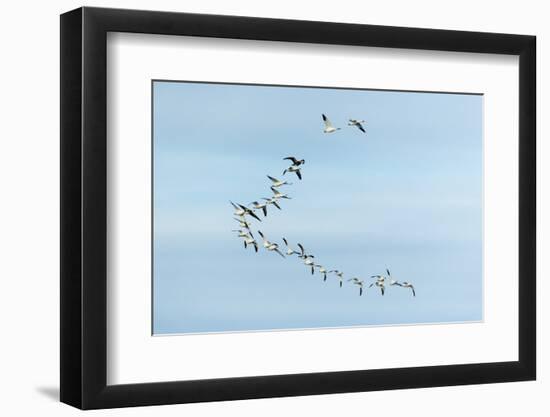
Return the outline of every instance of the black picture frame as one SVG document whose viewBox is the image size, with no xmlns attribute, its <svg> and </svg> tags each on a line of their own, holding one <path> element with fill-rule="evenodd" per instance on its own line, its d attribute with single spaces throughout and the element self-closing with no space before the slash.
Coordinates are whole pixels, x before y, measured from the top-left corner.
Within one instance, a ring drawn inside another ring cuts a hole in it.
<svg viewBox="0 0 550 417">
<path fill-rule="evenodd" d="M 61 304 L 60 312 L 61 328 L 61 401 L 82 409 L 89 409 L 352 392 L 534 380 L 536 376 L 536 93 L 536 40 L 533 36 L 271 19 L 244 17 L 96 8 L 83 7 L 61 15 Z M 106 41 L 108 32 L 121 32 L 277 41 L 517 55 L 519 59 L 519 314 L 519 361 L 506 362 L 299 374 L 118 385 L 106 384 L 107 366 L 107 284 L 107 180 Z"/>
</svg>

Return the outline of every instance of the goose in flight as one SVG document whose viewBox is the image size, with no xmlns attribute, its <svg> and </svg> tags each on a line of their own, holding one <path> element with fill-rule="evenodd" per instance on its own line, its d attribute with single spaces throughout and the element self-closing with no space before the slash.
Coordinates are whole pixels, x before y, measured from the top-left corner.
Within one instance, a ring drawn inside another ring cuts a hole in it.
<svg viewBox="0 0 550 417">
<path fill-rule="evenodd" d="M 347 280 L 350 281 L 355 285 L 358 285 L 359 287 L 359 295 L 361 296 L 363 292 L 364 281 L 358 278 L 354 277 L 355 278 L 349 279 Z"/>
<path fill-rule="evenodd" d="M 245 215 L 249 215 L 253 217 L 259 221 L 261 221 L 261 219 L 250 209 L 240 204 L 236 204 L 231 201 L 230 202 L 235 209 L 235 215 L 244 217 Z"/>
<path fill-rule="evenodd" d="M 259 203 L 258 201 L 254 201 L 250 204 L 252 205 L 254 209 L 259 210 L 261 209 L 263 212 L 265 218 L 267 215 L 267 202 L 265 203 Z"/>
<path fill-rule="evenodd" d="M 388 268 L 386 268 L 387 276 L 389 281 L 389 285 L 392 286 L 396 285 L 400 285 L 400 284 L 397 280 L 393 279 L 393 278 Z"/>
<path fill-rule="evenodd" d="M 412 291 L 413 296 L 415 296 L 415 291 L 414 286 L 410 283 L 405 281 L 401 283 L 398 283 L 394 284 L 405 288 L 410 288 Z"/>
<path fill-rule="evenodd" d="M 285 257 L 283 253 L 279 251 L 278 246 L 278 244 L 276 243 L 271 242 L 266 239 L 262 232 L 258 230 L 259 235 L 262 237 L 263 241 L 263 246 L 269 251 L 274 251 L 278 253 L 281 257 L 285 258 Z"/>
<path fill-rule="evenodd" d="M 249 235 L 250 234 L 241 229 L 235 229 L 237 230 L 232 230 L 232 232 L 238 232 L 238 237 L 248 237 Z"/>
<path fill-rule="evenodd" d="M 364 133 L 366 133 L 366 132 L 362 124 L 360 123 L 365 123 L 365 121 L 363 120 L 349 119 L 348 126 L 355 126 L 361 131 Z"/>
<path fill-rule="evenodd" d="M 250 231 L 244 239 L 244 246 L 246 249 L 248 245 L 253 245 L 257 254 L 258 250 L 258 245 L 251 231 Z"/>
<path fill-rule="evenodd" d="M 240 216 L 240 218 L 234 218 L 235 220 L 239 222 L 241 228 L 244 228 L 250 230 L 251 223 L 247 222 L 244 216 Z"/>
<path fill-rule="evenodd" d="M 302 244 L 300 243 L 297 244 L 297 245 L 300 249 L 301 252 L 300 253 L 299 257 L 303 259 L 310 258 L 314 258 L 314 256 L 312 255 L 308 255 L 305 250 Z"/>
<path fill-rule="evenodd" d="M 292 165 L 283 171 L 283 175 L 285 175 L 287 171 L 288 172 L 292 172 L 296 173 L 296 174 L 300 180 L 302 180 L 301 169 L 300 167 L 293 165 Z"/>
<path fill-rule="evenodd" d="M 373 283 L 369 285 L 369 288 L 375 285 L 376 286 L 380 289 L 382 296 L 385 294 L 385 277 L 380 277 L 382 278 L 379 278 Z"/>
<path fill-rule="evenodd" d="M 275 205 L 273 206 L 277 207 L 280 211 L 281 209 L 281 208 L 278 203 L 276 198 L 274 197 L 270 197 L 272 198 L 264 198 L 262 199 L 266 201 L 267 204 Z"/>
<path fill-rule="evenodd" d="M 329 273 L 333 273 L 337 276 L 339 280 L 339 284 L 340 288 L 342 287 L 343 283 L 343 272 L 342 272 L 338 270 L 330 270 Z"/>
<path fill-rule="evenodd" d="M 326 133 L 333 133 L 342 128 L 335 128 L 325 114 L 322 114 L 322 118 L 325 126 L 323 132 Z"/>
<path fill-rule="evenodd" d="M 292 183 L 290 183 L 287 181 L 282 181 L 275 178 L 271 176 L 267 175 L 267 177 L 273 182 L 272 187 L 276 188 L 281 186 L 284 185 L 292 185 Z"/>
<path fill-rule="evenodd" d="M 323 274 L 324 278 L 323 281 L 325 282 L 327 278 L 327 272 L 326 268 L 321 265 L 316 264 L 315 267 L 319 268 L 319 273 Z"/>
<path fill-rule="evenodd" d="M 313 257 L 315 256 L 311 255 L 307 255 L 302 259 L 304 259 L 304 263 L 305 265 L 310 267 L 311 269 L 311 275 L 314 275 L 314 266 L 315 266 Z"/>
<path fill-rule="evenodd" d="M 299 160 L 296 158 L 292 156 L 288 156 L 290 157 L 283 158 L 283 160 L 288 160 L 292 161 L 292 165 L 295 166 L 299 166 L 305 163 L 305 160 L 303 159 Z"/>
<path fill-rule="evenodd" d="M 287 199 L 292 199 L 286 194 L 282 193 L 273 187 L 270 187 L 273 193 L 274 193 L 273 198 L 276 200 L 278 200 L 282 198 Z"/>
<path fill-rule="evenodd" d="M 297 244 L 301 251 L 301 253 L 299 256 L 299 258 L 303 259 L 305 265 L 311 267 L 311 273 L 313 276 L 314 272 L 314 256 L 306 253 L 304 247 L 299 243 Z"/>
<path fill-rule="evenodd" d="M 263 247 L 267 249 L 272 243 L 265 238 L 264 234 L 260 231 L 258 229 L 258 233 L 261 237 L 263 241 Z"/>
<path fill-rule="evenodd" d="M 282 239 L 285 244 L 285 245 L 287 248 L 286 255 L 289 256 L 293 255 L 294 254 L 300 255 L 300 252 L 297 251 L 290 247 L 287 240 L 283 237 Z"/>
</svg>

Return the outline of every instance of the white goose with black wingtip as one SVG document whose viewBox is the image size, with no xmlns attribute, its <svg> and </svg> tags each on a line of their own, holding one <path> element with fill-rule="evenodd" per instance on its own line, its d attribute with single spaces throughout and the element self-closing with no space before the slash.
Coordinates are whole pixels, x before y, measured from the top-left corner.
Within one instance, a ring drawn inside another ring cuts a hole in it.
<svg viewBox="0 0 550 417">
<path fill-rule="evenodd" d="M 282 187 L 280 186 L 287 185 L 291 185 L 293 184 L 287 181 L 282 181 L 276 178 L 269 175 L 266 176 L 272 181 L 272 187 L 275 188 Z"/>
<path fill-rule="evenodd" d="M 339 284 L 340 288 L 342 287 L 343 283 L 343 272 L 342 272 L 338 270 L 331 270 L 327 272 L 330 273 L 334 273 L 337 277 L 339 280 Z"/>
<path fill-rule="evenodd" d="M 404 288 L 410 288 L 412 292 L 413 297 L 417 296 L 416 295 L 415 293 L 415 289 L 413 285 L 413 284 L 406 281 L 403 282 L 395 284 L 397 285 Z"/>
<path fill-rule="evenodd" d="M 292 165 L 283 171 L 283 175 L 284 175 L 288 172 L 294 172 L 301 181 L 302 179 L 301 168 L 297 166 L 293 165 Z"/>
<path fill-rule="evenodd" d="M 273 197 L 269 198 L 263 198 L 261 199 L 265 200 L 268 205 L 273 205 L 280 210 L 282 210 L 278 203 L 278 199 L 274 198 L 276 197 Z"/>
<path fill-rule="evenodd" d="M 282 239 L 285 244 L 286 248 L 287 248 L 286 253 L 287 256 L 291 256 L 294 254 L 300 255 L 300 252 L 297 251 L 292 248 L 288 243 L 287 239 L 284 236 Z"/>
<path fill-rule="evenodd" d="M 258 245 L 252 233 L 253 232 L 249 232 L 249 236 L 248 234 L 245 238 L 244 236 L 244 247 L 247 248 L 247 246 L 251 245 L 254 246 L 256 254 L 258 251 Z"/>
<path fill-rule="evenodd" d="M 287 195 L 288 194 L 282 193 L 280 191 L 273 187 L 270 187 L 270 188 L 274 194 L 273 197 L 274 198 L 277 200 L 282 199 L 290 199 L 292 198 Z"/>
<path fill-rule="evenodd" d="M 285 258 L 284 254 L 278 249 L 278 244 L 276 243 L 271 242 L 266 239 L 262 232 L 258 230 L 258 234 L 262 237 L 263 243 L 264 248 L 265 248 L 269 251 L 273 251 L 277 253 L 282 257 Z"/>
<path fill-rule="evenodd" d="M 231 201 L 230 200 L 231 205 L 235 208 L 235 215 L 244 217 L 244 216 L 248 215 L 252 217 L 253 217 L 259 221 L 261 221 L 261 220 L 252 210 L 247 207 L 240 204 L 236 204 Z"/>
<path fill-rule="evenodd" d="M 327 269 L 323 266 L 318 264 L 317 264 L 313 266 L 316 266 L 314 267 L 318 268 L 320 274 L 323 274 L 323 281 L 326 281 L 327 277 L 327 273 L 328 273 Z"/>
<path fill-rule="evenodd" d="M 331 122 L 325 114 L 322 114 L 322 119 L 324 123 L 324 128 L 323 132 L 328 134 L 336 132 L 337 130 L 341 130 L 341 128 L 337 127 L 339 128 L 334 127 Z"/>
<path fill-rule="evenodd" d="M 363 292 L 364 281 L 356 277 L 349 279 L 348 281 L 355 285 L 359 286 L 359 295 L 361 296 Z"/>
<path fill-rule="evenodd" d="M 301 253 L 299 256 L 299 258 L 303 259 L 305 265 L 311 268 L 311 273 L 313 276 L 314 272 L 314 255 L 308 254 L 306 252 L 302 244 L 300 243 L 297 244 L 301 251 Z"/>
<path fill-rule="evenodd" d="M 262 210 L 265 218 L 267 215 L 267 202 L 265 203 L 261 203 L 257 201 L 253 201 L 251 204 L 255 210 Z"/>
</svg>

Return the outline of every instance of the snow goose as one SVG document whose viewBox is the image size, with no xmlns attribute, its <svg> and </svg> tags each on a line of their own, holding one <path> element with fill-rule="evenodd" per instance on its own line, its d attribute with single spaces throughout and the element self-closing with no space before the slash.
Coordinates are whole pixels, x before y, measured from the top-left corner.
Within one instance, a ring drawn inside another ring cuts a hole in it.
<svg viewBox="0 0 550 417">
<path fill-rule="evenodd" d="M 410 288 L 414 297 L 415 297 L 415 290 L 413 284 L 405 281 L 401 283 L 396 283 L 396 285 L 406 288 Z"/>
<path fill-rule="evenodd" d="M 321 265 L 315 264 L 317 265 L 313 265 L 319 269 L 319 273 L 323 274 L 324 278 L 323 281 L 326 281 L 327 277 L 327 272 L 326 268 Z"/>
<path fill-rule="evenodd" d="M 288 172 L 292 172 L 296 173 L 296 174 L 300 180 L 302 180 L 301 169 L 300 167 L 293 165 L 292 165 L 283 171 L 283 175 L 285 175 L 287 171 Z"/>
<path fill-rule="evenodd" d="M 270 197 L 272 198 L 264 198 L 262 199 L 266 201 L 267 204 L 275 205 L 273 206 L 277 207 L 280 211 L 281 209 L 281 208 L 278 203 L 276 198 L 274 197 Z"/>
<path fill-rule="evenodd" d="M 259 235 L 262 237 L 263 241 L 263 246 L 269 251 L 273 251 L 278 253 L 281 257 L 285 258 L 284 254 L 278 250 L 278 244 L 276 243 L 271 242 L 266 239 L 262 232 L 258 230 Z"/>
<path fill-rule="evenodd" d="M 364 281 L 358 278 L 354 277 L 354 278 L 347 280 L 350 281 L 355 285 L 358 285 L 359 287 L 359 295 L 361 296 L 363 292 Z"/>
<path fill-rule="evenodd" d="M 364 133 L 366 133 L 366 132 L 362 124 L 360 124 L 366 122 L 363 120 L 349 119 L 349 121 L 348 125 L 351 126 L 355 126 L 361 131 Z"/>
<path fill-rule="evenodd" d="M 299 160 L 296 158 L 292 156 L 288 156 L 290 157 L 283 158 L 283 160 L 288 160 L 292 161 L 292 165 L 297 166 L 299 166 L 305 163 L 305 160 L 303 159 Z"/>
<path fill-rule="evenodd" d="M 259 221 L 261 221 L 261 219 L 250 209 L 240 204 L 236 204 L 231 201 L 230 200 L 231 205 L 235 208 L 235 215 L 245 217 L 243 216 L 249 215 L 253 217 Z"/>
<path fill-rule="evenodd" d="M 343 283 L 343 272 L 342 272 L 338 270 L 330 270 L 329 273 L 333 273 L 338 277 L 339 281 L 339 286 L 342 287 Z"/>
<path fill-rule="evenodd" d="M 238 229 L 236 230 L 232 230 L 232 232 L 238 232 L 238 237 L 245 237 L 249 236 L 249 234 L 243 230 L 242 229 Z"/>
<path fill-rule="evenodd" d="M 282 239 L 285 244 L 286 248 L 287 246 L 286 255 L 290 256 L 294 254 L 300 255 L 300 252 L 297 251 L 290 247 L 287 240 L 283 237 Z"/>
<path fill-rule="evenodd" d="M 289 181 L 284 181 L 278 180 L 278 179 L 268 175 L 267 176 L 272 182 L 272 187 L 275 188 L 279 187 L 283 185 L 292 185 L 292 183 L 287 182 Z"/>
<path fill-rule="evenodd" d="M 245 237 L 244 240 L 244 246 L 246 249 L 248 245 L 253 245 L 257 254 L 258 250 L 258 245 L 251 231 L 250 234 Z"/>
<path fill-rule="evenodd" d="M 342 128 L 335 128 L 325 114 L 322 114 L 322 118 L 324 123 L 324 128 L 323 132 L 326 133 L 333 133 Z"/>
<path fill-rule="evenodd" d="M 369 288 L 373 286 L 377 286 L 380 289 L 382 296 L 385 294 L 385 277 L 380 277 L 373 283 L 369 285 Z"/>
<path fill-rule="evenodd" d="M 282 198 L 287 199 L 292 199 L 286 194 L 282 193 L 278 190 L 273 187 L 270 187 L 273 193 L 274 193 L 273 198 L 276 200 L 278 200 Z"/>
<path fill-rule="evenodd" d="M 250 230 L 250 228 L 251 224 L 248 222 L 244 216 L 240 216 L 240 218 L 234 218 L 234 220 L 238 221 L 241 228 L 244 228 Z"/>
<path fill-rule="evenodd" d="M 388 268 L 386 268 L 387 276 L 387 277 L 389 281 L 389 285 L 391 286 L 400 285 L 400 284 L 397 280 L 393 279 L 393 278 Z"/>
<path fill-rule="evenodd" d="M 255 210 L 260 210 L 260 208 L 263 212 L 265 218 L 267 215 L 267 203 L 260 203 L 257 201 L 253 201 L 251 204 Z"/>
<path fill-rule="evenodd" d="M 302 244 L 299 243 L 297 244 L 301 251 L 301 253 L 299 256 L 299 258 L 303 259 L 305 265 L 311 268 L 311 273 L 313 276 L 314 272 L 314 256 L 306 253 L 304 248 Z"/>
</svg>

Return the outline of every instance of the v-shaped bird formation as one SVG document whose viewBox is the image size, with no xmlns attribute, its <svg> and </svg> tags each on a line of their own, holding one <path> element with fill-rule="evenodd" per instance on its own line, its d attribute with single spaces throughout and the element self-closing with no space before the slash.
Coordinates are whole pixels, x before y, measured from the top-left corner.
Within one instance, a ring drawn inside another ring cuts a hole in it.
<svg viewBox="0 0 550 417">
<path fill-rule="evenodd" d="M 266 175 L 271 184 L 269 185 L 272 195 L 252 202 L 248 206 L 230 201 L 234 209 L 234 219 L 239 223 L 239 228 L 231 230 L 237 233 L 238 238 L 242 239 L 245 249 L 252 247 L 256 253 L 262 248 L 267 251 L 275 253 L 285 259 L 292 257 L 300 259 L 312 276 L 318 274 L 323 278 L 323 282 L 327 281 L 327 276 L 333 276 L 338 280 L 338 284 L 341 289 L 345 281 L 357 287 L 360 297 L 367 288 L 375 287 L 383 297 L 388 287 L 397 287 L 410 289 L 412 295 L 416 296 L 415 288 L 412 283 L 406 281 L 400 282 L 394 279 L 388 267 L 385 274 L 379 274 L 368 277 L 367 281 L 357 276 L 345 279 L 343 271 L 336 269 L 328 269 L 317 261 L 313 254 L 306 250 L 303 244 L 297 242 L 295 248 L 285 237 L 281 237 L 286 250 L 274 241 L 269 240 L 261 230 L 256 230 L 261 241 L 261 245 L 252 231 L 252 221 L 263 222 L 257 213 L 262 212 L 264 220 L 268 215 L 268 207 L 272 206 L 280 210 L 282 201 L 293 199 L 279 188 L 292 185 L 289 181 Z M 282 159 L 288 161 L 290 165 L 283 171 L 282 176 L 293 173 L 302 181 L 302 171 L 305 160 L 291 156 Z M 322 118 L 324 125 L 323 133 L 334 133 L 342 128 L 334 127 L 326 115 L 322 113 Z M 348 126 L 357 127 L 361 132 L 366 133 L 364 126 L 366 127 L 365 120 L 349 119 Z"/>
</svg>

